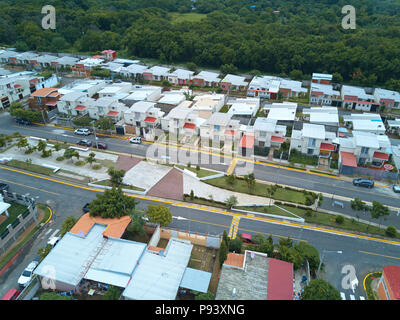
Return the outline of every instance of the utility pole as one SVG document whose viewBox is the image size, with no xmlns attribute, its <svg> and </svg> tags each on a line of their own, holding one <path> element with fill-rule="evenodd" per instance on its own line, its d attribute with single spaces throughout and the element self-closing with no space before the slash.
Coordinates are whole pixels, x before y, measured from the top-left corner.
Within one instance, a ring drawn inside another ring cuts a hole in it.
<svg viewBox="0 0 400 320">
<path fill-rule="evenodd" d="M 98 149 L 98 145 L 96 133 L 96 129 L 94 125 L 94 122 L 92 122 L 92 125 L 95 139 L 96 147 L 96 149 Z"/>
</svg>

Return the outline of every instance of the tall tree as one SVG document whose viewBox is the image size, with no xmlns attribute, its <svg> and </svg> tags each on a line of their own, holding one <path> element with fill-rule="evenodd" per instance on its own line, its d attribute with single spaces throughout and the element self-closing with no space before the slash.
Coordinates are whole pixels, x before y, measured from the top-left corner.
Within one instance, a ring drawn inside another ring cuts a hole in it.
<svg viewBox="0 0 400 320">
<path fill-rule="evenodd" d="M 149 205 L 146 210 L 146 213 L 150 221 L 150 222 L 154 222 L 159 224 L 162 226 L 166 226 L 171 223 L 172 219 L 172 215 L 170 211 L 166 206 L 162 205 Z"/>
<path fill-rule="evenodd" d="M 339 291 L 328 282 L 324 280 L 320 279 L 313 279 L 304 289 L 302 296 L 302 300 L 342 300 Z"/>
<path fill-rule="evenodd" d="M 107 173 L 109 174 L 110 178 L 110 180 L 113 186 L 118 186 L 122 184 L 123 178 L 125 174 L 125 170 L 118 170 L 113 167 L 112 167 L 108 169 Z"/>
<path fill-rule="evenodd" d="M 69 232 L 76 223 L 78 220 L 78 218 L 72 216 L 68 216 L 63 222 L 60 231 L 60 237 L 62 237 L 68 232 Z"/>
</svg>

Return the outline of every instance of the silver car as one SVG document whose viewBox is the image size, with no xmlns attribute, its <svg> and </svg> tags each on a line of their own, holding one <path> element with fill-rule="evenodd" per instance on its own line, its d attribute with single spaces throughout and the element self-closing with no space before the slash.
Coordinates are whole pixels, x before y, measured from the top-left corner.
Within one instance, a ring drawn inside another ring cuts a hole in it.
<svg viewBox="0 0 400 320">
<path fill-rule="evenodd" d="M 90 130 L 85 128 L 78 128 L 80 129 L 76 129 L 74 132 L 74 134 L 81 135 L 86 135 L 86 136 L 91 134 Z"/>
<path fill-rule="evenodd" d="M 393 191 L 396 193 L 400 193 L 400 185 L 393 185 Z"/>
</svg>

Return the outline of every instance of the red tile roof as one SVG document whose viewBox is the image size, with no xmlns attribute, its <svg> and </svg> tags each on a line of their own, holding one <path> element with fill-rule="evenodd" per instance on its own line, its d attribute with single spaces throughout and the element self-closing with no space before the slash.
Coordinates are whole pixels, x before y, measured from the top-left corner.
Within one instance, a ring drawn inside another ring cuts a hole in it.
<svg viewBox="0 0 400 320">
<path fill-rule="evenodd" d="M 282 143 L 284 142 L 284 138 L 283 137 L 273 136 L 271 138 L 271 142 L 275 142 Z"/>
<path fill-rule="evenodd" d="M 341 160 L 342 164 L 343 165 L 351 167 L 357 167 L 357 162 L 356 157 L 354 154 L 347 152 L 342 152 L 344 151 L 340 152 L 341 156 Z"/>
<path fill-rule="evenodd" d="M 225 133 L 225 135 L 229 135 L 234 136 L 235 135 L 235 131 L 233 130 L 226 130 Z"/>
<path fill-rule="evenodd" d="M 334 151 L 335 150 L 335 146 L 333 144 L 325 143 L 321 143 L 320 148 L 322 150 Z"/>
<path fill-rule="evenodd" d="M 46 97 L 51 93 L 58 90 L 55 88 L 45 88 L 37 90 L 31 94 L 33 95 L 31 96 L 36 97 Z"/>
<path fill-rule="evenodd" d="M 56 106 L 57 105 L 57 101 L 50 101 L 46 103 L 46 105 L 51 106 Z"/>
<path fill-rule="evenodd" d="M 267 300 L 293 300 L 293 264 L 288 262 L 287 262 L 271 258 L 269 259 L 268 276 Z"/>
<path fill-rule="evenodd" d="M 20 84 L 16 84 L 15 83 L 14 88 L 20 88 L 22 86 Z"/>
<path fill-rule="evenodd" d="M 85 109 L 87 107 L 83 105 L 78 105 L 73 109 L 77 110 L 81 110 L 80 111 Z"/>
<path fill-rule="evenodd" d="M 115 111 L 110 111 L 106 114 L 109 116 L 117 116 L 119 113 Z"/>
<path fill-rule="evenodd" d="M 244 260 L 244 256 L 243 254 L 229 253 L 228 252 L 227 258 L 224 263 L 226 265 L 234 266 L 239 267 L 243 267 Z"/>
<path fill-rule="evenodd" d="M 241 147 L 244 148 L 252 148 L 254 147 L 254 143 L 255 139 L 254 136 L 250 136 L 244 135 L 241 142 Z"/>
<path fill-rule="evenodd" d="M 391 265 L 383 267 L 383 271 L 384 275 L 387 280 L 387 283 L 390 287 L 395 299 L 400 300 L 400 267 L 398 266 Z"/>
<path fill-rule="evenodd" d="M 151 122 L 152 123 L 156 121 L 156 118 L 154 117 L 146 117 L 144 121 L 147 122 Z"/>
<path fill-rule="evenodd" d="M 373 157 L 373 158 L 377 159 L 384 160 L 388 161 L 389 159 L 389 155 L 385 153 L 379 152 L 374 152 Z"/>
<path fill-rule="evenodd" d="M 375 102 L 362 101 L 356 100 L 349 100 L 345 99 L 344 102 L 349 102 L 353 103 L 353 102 L 357 103 L 368 104 L 372 104 L 379 105 L 379 103 Z"/>
<path fill-rule="evenodd" d="M 191 123 L 185 123 L 183 128 L 191 129 L 195 129 L 196 125 Z"/>
<path fill-rule="evenodd" d="M 47 96 L 52 97 L 56 97 L 60 95 L 58 92 L 59 91 L 55 91 L 51 93 Z"/>
</svg>

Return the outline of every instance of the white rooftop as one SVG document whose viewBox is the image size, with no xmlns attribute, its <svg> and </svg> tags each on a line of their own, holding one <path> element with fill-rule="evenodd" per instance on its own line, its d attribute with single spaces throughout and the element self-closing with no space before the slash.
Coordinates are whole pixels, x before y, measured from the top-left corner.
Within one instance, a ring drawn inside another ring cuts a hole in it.
<svg viewBox="0 0 400 320">
<path fill-rule="evenodd" d="M 129 73 L 136 74 L 141 74 L 145 71 L 148 70 L 147 67 L 147 66 L 136 64 L 132 64 L 128 66 L 127 65 L 126 69 Z"/>
<path fill-rule="evenodd" d="M 341 91 L 343 96 L 347 95 L 350 96 L 355 96 L 359 99 L 366 100 L 371 99 L 369 100 L 374 100 L 374 96 L 366 93 L 364 88 L 358 87 L 353 86 L 343 85 Z"/>
<path fill-rule="evenodd" d="M 324 80 L 328 80 L 331 81 L 333 77 L 331 74 L 314 73 L 312 75 L 312 79 Z"/>
<path fill-rule="evenodd" d="M 258 131 L 275 132 L 275 129 L 277 125 L 277 120 L 275 119 L 270 119 L 263 117 L 258 117 L 255 122 L 253 126 L 254 131 Z"/>
<path fill-rule="evenodd" d="M 319 125 L 307 123 L 303 123 L 302 136 L 305 137 L 324 140 L 326 138 L 325 131 L 325 126 L 323 125 Z"/>
<path fill-rule="evenodd" d="M 160 76 L 168 76 L 170 68 L 167 68 L 158 66 L 154 66 L 147 71 L 151 72 L 153 75 Z"/>
<path fill-rule="evenodd" d="M 229 114 L 236 115 L 244 115 L 253 116 L 257 113 L 258 109 L 256 104 L 254 103 L 248 103 L 241 102 L 237 103 L 233 103 L 230 109 L 229 109 L 227 113 Z"/>
<path fill-rule="evenodd" d="M 397 119 L 393 120 L 387 120 L 387 122 L 390 128 L 391 127 L 395 128 L 400 128 L 400 119 Z"/>
<path fill-rule="evenodd" d="M 156 103 L 152 102 L 144 101 L 139 101 L 135 103 L 124 113 L 142 112 L 140 113 L 143 113 L 148 112 L 150 109 L 154 107 Z"/>
<path fill-rule="evenodd" d="M 377 149 L 379 149 L 379 142 L 376 135 L 372 133 L 368 132 L 353 131 L 353 135 L 356 146 L 367 147 Z"/>
<path fill-rule="evenodd" d="M 336 107 L 332 107 L 323 106 L 321 107 L 304 108 L 303 110 L 303 114 L 309 114 L 311 123 L 320 123 L 335 124 L 339 124 L 339 119 L 338 110 Z"/>
<path fill-rule="evenodd" d="M 287 103 L 274 103 L 263 108 L 269 110 L 269 112 L 267 118 L 269 119 L 273 119 L 285 121 L 294 121 L 295 119 L 297 107 L 297 103 L 291 103 L 285 102 Z"/>
<path fill-rule="evenodd" d="M 194 73 L 195 72 L 191 71 L 183 69 L 178 69 L 176 70 L 169 75 L 175 76 L 179 79 L 191 79 L 191 78 Z"/>
<path fill-rule="evenodd" d="M 302 83 L 301 81 L 297 81 L 291 80 L 282 79 L 280 82 L 280 86 L 278 87 L 285 89 L 290 89 L 291 91 L 298 92 L 303 92 L 305 93 L 309 91 L 305 88 L 302 88 Z"/>
<path fill-rule="evenodd" d="M 225 82 L 230 83 L 235 86 L 247 86 L 248 83 L 244 80 L 246 79 L 245 77 L 229 74 L 227 74 L 221 82 Z"/>
<path fill-rule="evenodd" d="M 376 88 L 374 93 L 377 95 L 378 95 L 379 99 L 384 99 L 393 100 L 396 102 L 400 102 L 400 93 L 396 91 L 386 90 L 387 89 Z"/>
<path fill-rule="evenodd" d="M 192 112 L 192 109 L 190 108 L 180 106 L 173 108 L 168 114 L 168 115 L 163 118 L 165 119 L 186 119 L 188 115 Z"/>
<path fill-rule="evenodd" d="M 183 101 L 186 100 L 186 96 L 184 94 L 180 93 L 171 93 L 167 94 L 163 94 L 163 96 L 157 101 L 160 103 L 166 104 L 177 105 Z"/>
<path fill-rule="evenodd" d="M 199 78 L 205 80 L 203 81 L 212 82 L 217 82 L 217 83 L 221 81 L 220 77 L 219 79 L 219 74 L 217 73 L 205 71 L 201 71 L 200 73 L 195 76 L 192 77 L 195 78 Z"/>
<path fill-rule="evenodd" d="M 331 85 L 315 83 L 311 83 L 311 87 L 310 92 L 321 92 L 325 95 L 335 96 L 339 96 L 340 94 L 340 92 L 336 90 L 333 90 L 333 86 Z"/>
</svg>

